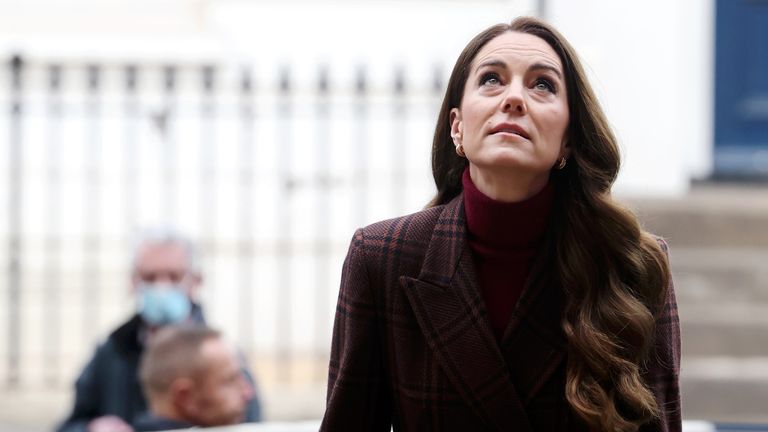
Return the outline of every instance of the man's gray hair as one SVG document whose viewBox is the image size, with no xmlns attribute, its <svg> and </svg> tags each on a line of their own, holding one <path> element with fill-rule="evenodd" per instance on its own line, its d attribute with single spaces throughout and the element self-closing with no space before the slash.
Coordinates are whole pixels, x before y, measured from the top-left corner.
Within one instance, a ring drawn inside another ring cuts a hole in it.
<svg viewBox="0 0 768 432">
<path fill-rule="evenodd" d="M 148 246 L 161 245 L 176 245 L 182 248 L 186 252 L 188 267 L 190 272 L 199 274 L 201 271 L 198 251 L 193 242 L 186 236 L 174 228 L 166 226 L 157 226 L 144 229 L 139 233 L 134 244 L 131 260 L 131 272 L 135 271 L 139 256 L 143 249 Z"/>
</svg>

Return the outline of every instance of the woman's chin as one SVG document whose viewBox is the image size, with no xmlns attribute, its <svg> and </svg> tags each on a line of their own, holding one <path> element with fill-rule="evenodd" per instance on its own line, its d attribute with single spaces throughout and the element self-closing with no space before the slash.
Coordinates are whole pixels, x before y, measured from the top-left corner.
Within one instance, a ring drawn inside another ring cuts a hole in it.
<svg viewBox="0 0 768 432">
<path fill-rule="evenodd" d="M 475 164 L 471 158 L 469 163 L 474 163 L 478 168 L 492 170 L 502 169 L 521 170 L 530 171 L 540 164 L 535 163 L 528 157 L 524 157 L 520 152 L 513 149 L 504 149 L 506 150 L 496 151 L 486 157 L 479 158 Z"/>
</svg>

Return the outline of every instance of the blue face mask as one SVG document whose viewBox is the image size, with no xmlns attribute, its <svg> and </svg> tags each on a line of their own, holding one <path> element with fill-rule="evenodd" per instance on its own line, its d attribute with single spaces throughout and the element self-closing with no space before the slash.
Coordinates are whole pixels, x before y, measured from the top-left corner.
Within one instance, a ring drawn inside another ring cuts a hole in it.
<svg viewBox="0 0 768 432">
<path fill-rule="evenodd" d="M 181 287 L 175 285 L 162 283 L 142 283 L 139 287 L 139 292 L 138 311 L 145 322 L 151 325 L 157 326 L 177 323 L 182 321 L 188 317 L 190 313 L 192 304 L 190 300 Z"/>
</svg>

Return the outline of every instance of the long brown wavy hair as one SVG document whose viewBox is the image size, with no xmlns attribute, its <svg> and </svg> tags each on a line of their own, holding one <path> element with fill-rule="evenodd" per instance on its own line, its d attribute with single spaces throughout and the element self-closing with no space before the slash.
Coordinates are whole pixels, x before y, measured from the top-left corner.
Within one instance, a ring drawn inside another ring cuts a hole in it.
<svg viewBox="0 0 768 432">
<path fill-rule="evenodd" d="M 618 145 L 574 50 L 564 37 L 549 25 L 535 18 L 521 17 L 508 24 L 495 25 L 482 32 L 469 42 L 455 64 L 441 108 L 433 139 L 432 166 L 437 192 L 429 206 L 444 204 L 462 192 L 461 176 L 468 162 L 456 155 L 450 133 L 450 110 L 461 105 L 464 89 L 473 60 L 482 47 L 497 36 L 510 31 L 530 34 L 545 40 L 558 55 L 563 65 L 570 117 L 566 135 L 571 151 L 566 168 L 551 172 L 550 179 L 556 191 L 551 227 L 554 239 L 553 277 L 564 289 L 568 300 L 561 322 L 568 344 L 565 396 L 575 414 L 595 431 L 636 431 L 643 424 L 659 417 L 661 410 L 641 374 L 653 343 L 655 322 L 667 293 L 669 271 L 665 253 L 655 237 L 642 230 L 634 214 L 614 201 L 611 196 L 611 187 L 619 171 L 620 159 Z"/>
</svg>

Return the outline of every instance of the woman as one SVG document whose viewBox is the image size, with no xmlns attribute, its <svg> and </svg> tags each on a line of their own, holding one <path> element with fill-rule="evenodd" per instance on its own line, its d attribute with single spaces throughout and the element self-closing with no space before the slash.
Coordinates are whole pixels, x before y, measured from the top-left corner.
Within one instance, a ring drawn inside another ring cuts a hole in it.
<svg viewBox="0 0 768 432">
<path fill-rule="evenodd" d="M 412 215 L 374 224 L 356 232 L 344 265 L 331 353 L 327 407 L 321 431 L 402 431 L 680 431 L 681 423 L 679 387 L 679 327 L 664 243 L 641 229 L 634 215 L 611 200 L 610 189 L 619 169 L 618 147 L 572 47 L 556 30 L 536 19 L 520 18 L 507 25 L 495 25 L 474 38 L 460 55 L 452 73 L 435 132 L 432 152 L 433 172 L 438 191 L 429 208 Z"/>
</svg>

